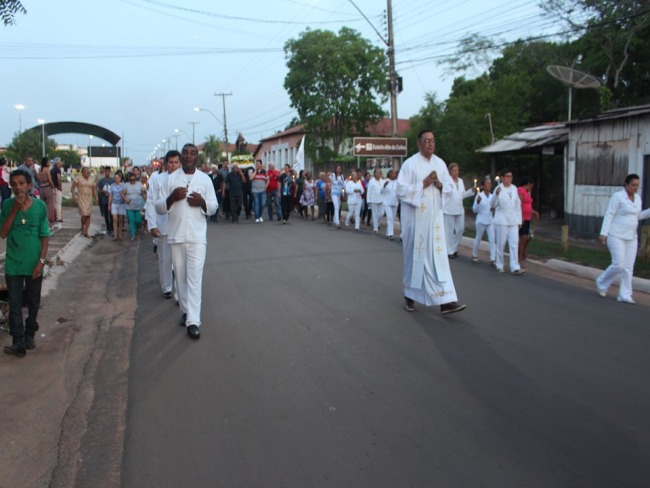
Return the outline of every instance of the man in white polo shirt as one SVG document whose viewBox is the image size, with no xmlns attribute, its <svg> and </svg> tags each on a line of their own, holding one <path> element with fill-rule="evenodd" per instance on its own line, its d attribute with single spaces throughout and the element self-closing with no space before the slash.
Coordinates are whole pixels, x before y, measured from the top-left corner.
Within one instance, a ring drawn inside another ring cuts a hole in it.
<svg viewBox="0 0 650 488">
<path fill-rule="evenodd" d="M 146 203 L 145 208 L 147 224 L 150 232 L 156 243 L 156 252 L 158 257 L 159 277 L 160 285 L 165 299 L 171 299 L 173 295 L 173 279 L 171 249 L 167 238 L 168 232 L 168 213 L 158 214 L 155 208 L 155 202 L 159 199 L 161 190 L 170 174 L 177 170 L 181 166 L 180 159 L 180 153 L 175 150 L 171 150 L 166 154 L 162 165 L 159 172 L 154 172 L 150 177 Z"/>
</svg>

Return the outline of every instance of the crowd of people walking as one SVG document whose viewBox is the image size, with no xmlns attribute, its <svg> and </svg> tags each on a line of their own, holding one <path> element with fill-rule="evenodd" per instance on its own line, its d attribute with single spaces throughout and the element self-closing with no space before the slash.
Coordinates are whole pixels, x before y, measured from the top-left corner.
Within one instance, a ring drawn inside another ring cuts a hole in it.
<svg viewBox="0 0 650 488">
<path fill-rule="evenodd" d="M 198 148 L 187 143 L 181 152 L 169 150 L 162 165 L 157 169 L 133 167 L 125 174 L 105 166 L 98 181 L 87 166 L 72 180 L 71 199 L 78 207 L 82 235 L 88 238 L 93 204 L 98 203 L 108 233 L 116 241 L 122 240 L 126 223 L 132 241 L 142 232 L 151 232 L 158 257 L 160 285 L 164 299 L 176 298 L 182 313 L 180 322 L 192 339 L 200 338 L 201 312 L 201 284 L 207 244 L 207 222 L 218 222 L 220 216 L 237 225 L 243 211 L 245 218 L 263 224 L 265 209 L 269 220 L 288 224 L 291 217 L 314 221 L 318 220 L 340 230 L 342 209 L 348 206 L 344 224 L 360 233 L 363 222 L 377 235 L 385 224 L 385 237 L 395 239 L 395 222 L 399 218 L 404 260 L 403 277 L 405 311 L 414 312 L 416 302 L 426 306 L 439 305 L 442 314 L 457 313 L 466 308 L 457 298 L 449 262 L 459 256 L 458 250 L 465 228 L 465 199 L 473 198 L 471 209 L 475 215 L 476 233 L 471 252 L 472 263 L 479 263 L 479 248 L 485 234 L 489 244 L 489 261 L 498 273 L 505 273 L 505 247 L 509 250 L 508 268 L 511 274 L 522 276 L 533 220 L 541 217 L 532 204 L 533 179 L 522 178 L 519 188 L 513 184 L 513 172 L 505 168 L 494 180 L 487 175 L 467 190 L 457 163 L 447 164 L 435 155 L 435 137 L 430 130 L 418 134 L 418 153 L 405 161 L 400 171 L 375 168 L 372 173 L 354 169 L 346 176 L 340 164 L 330 173 L 320 172 L 316 178 L 308 171 L 295 172 L 287 163 L 282 172 L 257 160 L 254 170 L 224 163 L 208 172 L 197 168 Z M 7 247 L 6 281 L 9 292 L 11 344 L 3 352 L 22 358 L 35 344 L 36 321 L 45 256 L 52 226 L 61 220 L 61 161 L 43 159 L 38 169 L 30 156 L 15 171 L 9 172 L 5 159 L 0 159 L 1 237 L 13 237 Z M 611 285 L 619 279 L 618 302 L 633 304 L 632 279 L 638 244 L 638 221 L 650 218 L 650 209 L 642 210 L 638 174 L 627 175 L 622 189 L 612 195 L 600 230 L 600 241 L 609 248 L 613 263 L 595 280 L 598 294 L 605 298 Z M 23 285 L 27 291 L 30 312 L 24 321 L 20 304 Z"/>
</svg>

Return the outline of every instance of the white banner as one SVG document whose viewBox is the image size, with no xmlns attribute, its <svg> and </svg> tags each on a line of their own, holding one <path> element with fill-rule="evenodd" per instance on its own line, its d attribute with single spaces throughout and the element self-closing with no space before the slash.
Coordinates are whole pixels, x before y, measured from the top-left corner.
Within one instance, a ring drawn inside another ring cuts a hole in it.
<svg viewBox="0 0 650 488">
<path fill-rule="evenodd" d="M 304 170 L 304 149 L 305 135 L 303 135 L 300 145 L 293 164 L 293 168 L 299 175 L 299 171 Z"/>
</svg>

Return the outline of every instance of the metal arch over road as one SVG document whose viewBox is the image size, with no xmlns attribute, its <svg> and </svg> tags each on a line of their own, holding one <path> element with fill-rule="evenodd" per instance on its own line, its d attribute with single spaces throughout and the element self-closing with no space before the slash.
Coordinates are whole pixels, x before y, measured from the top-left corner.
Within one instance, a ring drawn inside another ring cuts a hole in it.
<svg viewBox="0 0 650 488">
<path fill-rule="evenodd" d="M 119 143 L 121 137 L 107 128 L 92 124 L 80 122 L 54 122 L 52 123 L 45 123 L 43 128 L 47 137 L 59 134 L 87 134 L 104 140 L 115 146 Z M 40 124 L 38 125 L 26 130 L 27 131 L 41 132 L 42 128 Z"/>
</svg>

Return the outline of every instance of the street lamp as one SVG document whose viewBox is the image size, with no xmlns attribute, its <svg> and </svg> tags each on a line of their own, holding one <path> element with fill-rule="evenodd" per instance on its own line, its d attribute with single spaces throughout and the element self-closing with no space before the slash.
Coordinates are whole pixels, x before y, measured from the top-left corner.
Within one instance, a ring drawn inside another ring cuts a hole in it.
<svg viewBox="0 0 650 488">
<path fill-rule="evenodd" d="M 174 129 L 174 136 L 173 136 L 175 139 L 175 149 L 178 150 L 178 145 L 179 129 Z"/>
<path fill-rule="evenodd" d="M 219 121 L 219 124 L 223 124 L 222 123 L 218 117 L 211 111 L 210 110 L 198 107 L 194 107 L 194 111 L 199 112 L 206 112 L 213 116 L 218 123 Z M 229 161 L 228 151 L 227 140 L 225 145 L 226 149 L 227 158 Z M 225 124 L 224 126 L 224 131 L 225 129 Z M 219 157 L 221 156 L 220 154 Z"/>
<path fill-rule="evenodd" d="M 194 107 L 194 111 L 199 112 L 204 111 L 202 112 L 206 112 L 213 116 L 219 123 L 220 124 L 222 124 L 221 120 L 211 111 L 207 109 L 199 107 Z"/>
<path fill-rule="evenodd" d="M 46 154 L 45 147 L 45 139 L 44 128 L 45 120 L 41 118 L 36 121 L 41 125 L 42 133 L 42 157 L 44 158 Z"/>
<path fill-rule="evenodd" d="M 23 133 L 22 132 L 22 128 L 21 111 L 25 109 L 25 106 L 22 104 L 17 104 L 16 103 L 15 108 L 18 112 L 19 120 L 19 134 Z"/>
<path fill-rule="evenodd" d="M 195 126 L 200 123 L 198 122 L 188 122 L 188 124 L 191 124 L 193 129 L 192 130 L 192 144 L 195 144 Z"/>
</svg>

